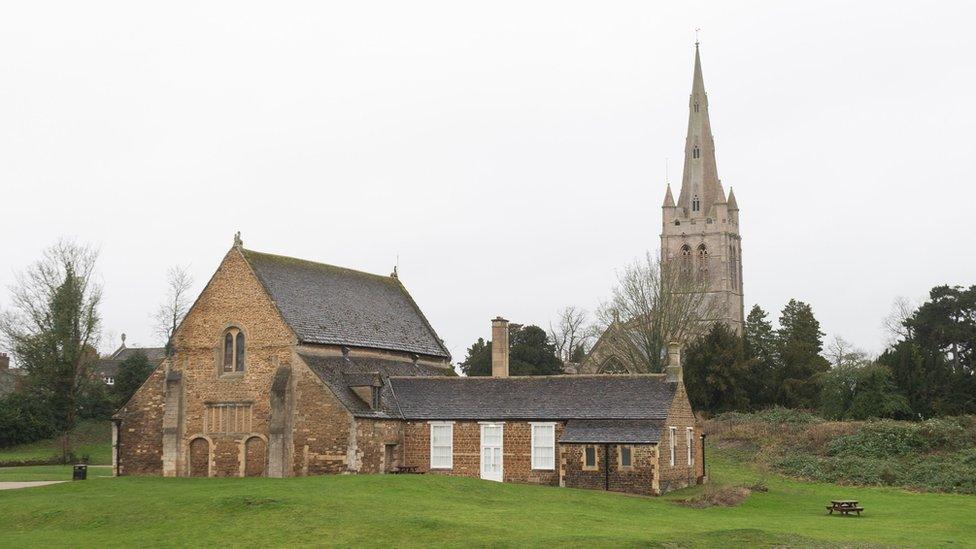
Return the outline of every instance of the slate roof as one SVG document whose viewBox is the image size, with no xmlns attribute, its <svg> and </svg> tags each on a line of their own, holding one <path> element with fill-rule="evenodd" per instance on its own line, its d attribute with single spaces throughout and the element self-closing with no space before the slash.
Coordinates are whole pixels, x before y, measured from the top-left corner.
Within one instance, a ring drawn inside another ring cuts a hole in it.
<svg viewBox="0 0 976 549">
<path fill-rule="evenodd" d="M 330 265 L 241 249 L 242 253 L 287 323 L 302 343 L 342 345 L 408 352 L 450 359 L 450 354 L 405 288 L 396 277 L 371 274 Z"/>
<path fill-rule="evenodd" d="M 443 376 L 446 369 L 418 364 L 374 358 L 335 356 L 319 356 L 307 354 L 300 354 L 301 358 L 309 367 L 332 391 L 344 406 L 356 417 L 381 418 L 402 418 L 388 379 L 391 375 L 400 376 Z M 375 410 L 357 396 L 351 387 L 376 385 L 378 381 L 381 385 L 380 408 Z"/>
<path fill-rule="evenodd" d="M 124 344 L 107 358 L 99 359 L 96 364 L 94 370 L 95 377 L 116 377 L 118 373 L 119 365 L 124 361 L 140 352 L 144 353 L 152 364 L 156 364 L 165 358 L 165 348 L 149 348 L 125 347 Z"/>
<path fill-rule="evenodd" d="M 667 382 L 664 375 L 558 375 L 554 376 L 518 376 L 505 378 L 477 377 L 393 377 L 389 379 L 401 413 L 405 419 L 433 420 L 464 420 L 544 419 L 555 420 L 584 419 L 620 419 L 663 420 L 666 416 L 674 396 L 676 384 Z"/>
<path fill-rule="evenodd" d="M 624 444 L 659 443 L 664 420 L 571 420 L 567 422 L 559 443 L 603 443 Z"/>
</svg>

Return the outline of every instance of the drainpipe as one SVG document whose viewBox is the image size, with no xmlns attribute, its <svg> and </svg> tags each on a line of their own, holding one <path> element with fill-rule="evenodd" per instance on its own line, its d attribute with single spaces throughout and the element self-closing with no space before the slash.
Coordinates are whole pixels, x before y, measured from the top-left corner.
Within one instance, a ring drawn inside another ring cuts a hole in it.
<svg viewBox="0 0 976 549">
<path fill-rule="evenodd" d="M 604 461 L 605 483 L 605 491 L 609 491 L 609 444 L 604 444 Z"/>
<path fill-rule="evenodd" d="M 705 467 L 706 464 L 705 459 L 705 446 L 706 434 L 702 432 L 701 437 L 701 443 L 702 451 L 701 449 L 702 472 L 702 480 L 706 476 Z"/>
</svg>

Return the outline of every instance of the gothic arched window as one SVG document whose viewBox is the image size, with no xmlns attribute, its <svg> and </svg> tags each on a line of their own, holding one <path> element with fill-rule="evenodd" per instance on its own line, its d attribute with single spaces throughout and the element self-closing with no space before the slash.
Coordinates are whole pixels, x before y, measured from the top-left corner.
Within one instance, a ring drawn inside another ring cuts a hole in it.
<svg viewBox="0 0 976 549">
<path fill-rule="evenodd" d="M 695 112 L 699 112 L 699 104 L 700 103 L 696 102 L 694 104 L 694 110 Z"/>
<path fill-rule="evenodd" d="M 689 245 L 685 244 L 680 248 L 680 267 L 679 272 L 682 277 L 688 277 L 691 273 L 691 264 L 692 252 Z"/>
<path fill-rule="evenodd" d="M 708 267 L 708 252 L 704 243 L 699 245 L 697 250 L 698 258 L 698 272 L 699 280 L 703 280 L 707 279 Z"/>
<path fill-rule="evenodd" d="M 692 210 L 697 213 L 700 209 L 700 201 L 698 195 L 694 195 L 692 203 Z"/>
<path fill-rule="evenodd" d="M 696 145 L 693 150 L 693 158 L 696 158 L 694 159 L 700 158 L 700 150 L 698 146 Z"/>
<path fill-rule="evenodd" d="M 223 357 L 221 370 L 223 373 L 238 372 L 243 372 L 245 368 L 246 354 L 245 334 L 238 328 L 233 327 L 226 330 L 223 339 Z"/>
</svg>

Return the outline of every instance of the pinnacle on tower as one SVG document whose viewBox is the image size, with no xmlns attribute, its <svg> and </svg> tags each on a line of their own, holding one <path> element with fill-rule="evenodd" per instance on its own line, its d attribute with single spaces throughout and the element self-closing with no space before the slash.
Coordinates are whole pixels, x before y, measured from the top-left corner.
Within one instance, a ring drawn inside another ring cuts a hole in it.
<svg viewBox="0 0 976 549">
<path fill-rule="evenodd" d="M 667 208 L 671 208 L 675 207 L 675 204 L 670 185 L 671 184 L 667 184 L 666 193 L 664 200 L 663 207 Z"/>
<path fill-rule="evenodd" d="M 737 202 L 734 194 L 734 190 L 730 186 L 730 191 L 728 197 L 728 207 L 729 211 L 738 210 Z"/>
</svg>

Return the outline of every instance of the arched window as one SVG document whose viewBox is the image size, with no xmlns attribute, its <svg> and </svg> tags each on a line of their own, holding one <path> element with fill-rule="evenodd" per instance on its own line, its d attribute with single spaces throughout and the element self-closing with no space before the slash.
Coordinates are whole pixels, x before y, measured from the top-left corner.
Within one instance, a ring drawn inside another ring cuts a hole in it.
<svg viewBox="0 0 976 549">
<path fill-rule="evenodd" d="M 700 103 L 696 102 L 694 104 L 694 110 L 695 112 L 699 112 L 699 104 Z"/>
<path fill-rule="evenodd" d="M 691 261 L 692 253 L 689 245 L 685 244 L 680 248 L 680 268 L 679 272 L 682 277 L 689 277 L 691 273 Z"/>
<path fill-rule="evenodd" d="M 698 146 L 696 145 L 693 150 L 693 158 L 697 159 L 700 158 L 700 150 Z"/>
<path fill-rule="evenodd" d="M 700 209 L 700 201 L 698 195 L 694 195 L 692 203 L 692 210 L 697 213 Z"/>
<path fill-rule="evenodd" d="M 698 259 L 698 274 L 699 280 L 706 280 L 708 273 L 708 252 L 704 243 L 701 243 L 697 249 Z"/>
<path fill-rule="evenodd" d="M 226 330 L 223 340 L 223 352 L 222 373 L 239 372 L 243 372 L 245 368 L 246 347 L 245 342 L 245 335 L 239 328 L 233 327 Z"/>
<path fill-rule="evenodd" d="M 674 223 L 675 226 L 680 226 L 680 220 L 675 220 Z"/>
</svg>

